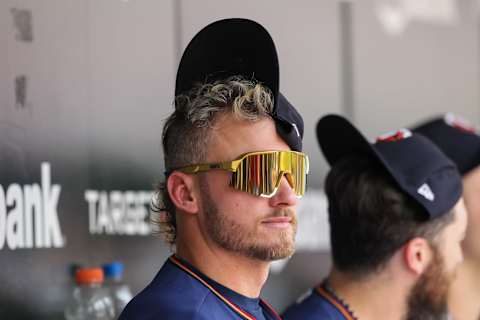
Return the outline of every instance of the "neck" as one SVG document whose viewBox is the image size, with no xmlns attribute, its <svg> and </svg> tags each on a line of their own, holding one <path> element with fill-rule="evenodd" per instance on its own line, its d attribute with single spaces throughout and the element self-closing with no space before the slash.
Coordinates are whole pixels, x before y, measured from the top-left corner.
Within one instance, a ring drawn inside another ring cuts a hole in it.
<svg viewBox="0 0 480 320">
<path fill-rule="evenodd" d="M 269 262 L 262 261 L 243 256 L 239 254 L 227 251 L 221 248 L 211 246 L 200 251 L 197 245 L 186 245 L 181 241 L 177 241 L 177 246 L 176 255 L 180 258 L 188 262 L 200 270 L 203 274 L 226 287 L 240 294 L 250 298 L 258 298 L 262 287 L 267 279 L 269 270 Z"/>
<path fill-rule="evenodd" d="M 381 319 L 398 320 L 403 319 L 407 309 L 407 295 L 408 291 L 400 289 L 389 274 L 380 274 L 358 279 L 344 273 L 334 270 L 329 274 L 329 281 L 330 285 L 335 292 L 345 303 L 349 305 L 350 309 L 359 320 L 377 320 Z"/>
<path fill-rule="evenodd" d="M 466 259 L 459 267 L 457 271 L 456 277 L 452 284 L 449 295 L 449 308 L 455 320 L 476 320 L 480 318 L 480 306 L 477 301 L 480 301 L 480 261 L 476 261 L 472 259 Z"/>
</svg>

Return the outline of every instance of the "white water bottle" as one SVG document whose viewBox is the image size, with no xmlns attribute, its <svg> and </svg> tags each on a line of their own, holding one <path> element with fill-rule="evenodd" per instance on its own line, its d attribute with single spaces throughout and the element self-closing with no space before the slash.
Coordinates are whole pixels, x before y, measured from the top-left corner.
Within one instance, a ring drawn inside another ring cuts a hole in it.
<svg viewBox="0 0 480 320">
<path fill-rule="evenodd" d="M 123 275 L 124 267 L 122 263 L 118 262 L 113 262 L 108 264 L 103 265 L 103 268 L 105 276 L 105 286 L 109 291 L 111 296 L 114 303 L 115 313 L 115 317 L 118 317 L 128 303 L 132 298 L 132 294 L 130 289 L 128 285 L 123 282 Z"/>
<path fill-rule="evenodd" d="M 107 290 L 102 287 L 104 279 L 103 269 L 99 268 L 79 268 L 76 272 L 75 277 L 76 285 L 73 289 L 71 298 L 65 309 L 64 313 L 66 320 L 113 320 L 115 319 L 113 302 Z"/>
</svg>

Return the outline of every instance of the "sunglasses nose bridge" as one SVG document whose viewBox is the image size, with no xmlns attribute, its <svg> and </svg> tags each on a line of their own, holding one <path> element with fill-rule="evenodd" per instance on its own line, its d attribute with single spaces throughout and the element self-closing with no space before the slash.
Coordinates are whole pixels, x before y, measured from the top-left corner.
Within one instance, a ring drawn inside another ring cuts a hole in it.
<svg viewBox="0 0 480 320">
<path fill-rule="evenodd" d="M 278 178 L 276 184 L 276 190 L 279 187 L 283 176 L 285 176 L 286 179 L 289 185 L 292 189 L 292 191 L 295 187 L 294 179 L 290 170 L 283 170 L 279 172 Z"/>
</svg>

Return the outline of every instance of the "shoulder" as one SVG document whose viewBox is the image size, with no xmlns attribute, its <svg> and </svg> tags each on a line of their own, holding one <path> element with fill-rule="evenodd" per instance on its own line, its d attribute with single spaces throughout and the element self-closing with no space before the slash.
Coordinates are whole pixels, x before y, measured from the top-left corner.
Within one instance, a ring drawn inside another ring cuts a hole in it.
<svg viewBox="0 0 480 320">
<path fill-rule="evenodd" d="M 303 295 L 293 304 L 286 309 L 282 315 L 282 319 L 287 320 L 335 320 L 341 320 L 345 319 L 341 313 L 328 301 L 311 289 Z"/>
<path fill-rule="evenodd" d="M 123 311 L 119 319 L 122 320 L 137 320 L 164 319 L 168 320 L 172 319 L 194 319 L 203 320 L 203 318 L 196 316 L 210 293 L 206 288 L 191 277 L 168 262 L 166 262 L 149 285 L 133 298 Z"/>
<path fill-rule="evenodd" d="M 206 287 L 186 273 L 182 271 L 168 262 L 166 262 L 151 283 L 137 295 L 133 299 L 125 308 L 118 320 L 151 320 L 155 319 L 174 320 L 192 319 L 193 320 L 215 320 L 225 319 L 225 314 L 230 314 L 230 310 Z"/>
</svg>

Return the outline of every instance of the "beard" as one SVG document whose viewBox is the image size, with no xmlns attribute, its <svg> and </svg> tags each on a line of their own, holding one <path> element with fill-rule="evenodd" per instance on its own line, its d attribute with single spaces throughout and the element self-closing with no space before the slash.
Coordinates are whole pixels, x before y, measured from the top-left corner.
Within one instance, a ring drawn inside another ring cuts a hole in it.
<svg viewBox="0 0 480 320">
<path fill-rule="evenodd" d="M 408 300 L 408 308 L 406 320 L 445 320 L 449 319 L 448 305 L 447 302 L 449 288 L 453 279 L 453 275 L 445 271 L 445 264 L 443 259 L 438 250 L 432 246 L 433 252 L 433 258 L 428 267 L 411 290 Z"/>
<path fill-rule="evenodd" d="M 237 253 L 247 257 L 264 261 L 271 261 L 290 257 L 295 252 L 295 236 L 297 228 L 297 222 L 295 212 L 290 209 L 280 209 L 267 216 L 262 217 L 262 219 L 273 217 L 290 217 L 292 229 L 280 230 L 276 231 L 277 237 L 271 241 L 266 237 L 261 235 L 255 227 L 249 229 L 247 226 L 240 224 L 230 217 L 228 213 L 220 212 L 215 202 L 211 197 L 207 183 L 200 178 L 200 185 L 202 193 L 202 206 L 204 210 L 205 218 L 205 227 L 208 234 L 214 242 L 222 248 L 228 251 Z M 243 214 L 250 214 L 248 211 Z"/>
</svg>

